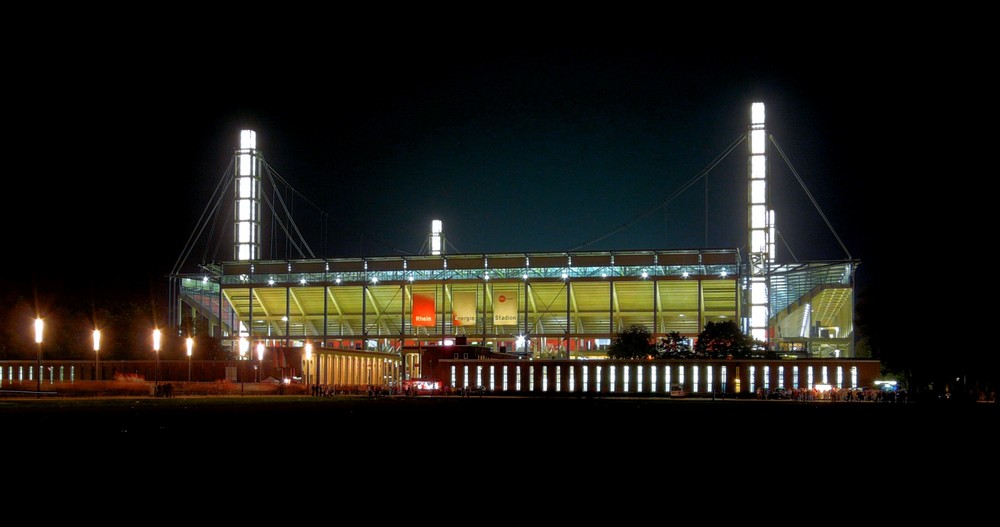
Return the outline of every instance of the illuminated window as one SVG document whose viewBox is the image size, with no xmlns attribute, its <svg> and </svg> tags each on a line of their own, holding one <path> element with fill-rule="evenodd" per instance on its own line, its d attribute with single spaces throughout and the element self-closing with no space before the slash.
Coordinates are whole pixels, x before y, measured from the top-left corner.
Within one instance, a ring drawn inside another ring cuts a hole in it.
<svg viewBox="0 0 1000 527">
<path fill-rule="evenodd" d="M 763 382 L 765 391 L 770 391 L 770 368 L 767 364 L 763 368 Z"/>
<path fill-rule="evenodd" d="M 657 377 L 657 370 L 655 366 L 650 366 L 650 391 L 656 393 Z"/>
<path fill-rule="evenodd" d="M 807 370 L 807 389 L 813 389 L 814 382 L 813 375 L 813 367 L 808 365 Z"/>
<path fill-rule="evenodd" d="M 636 375 L 637 388 L 637 392 L 642 392 L 643 382 L 643 367 L 638 365 Z"/>
<path fill-rule="evenodd" d="M 507 390 L 508 392 L 508 365 L 504 365 L 503 367 L 502 374 L 503 375 L 502 380 L 502 390 L 506 392 Z"/>
<path fill-rule="evenodd" d="M 793 382 L 793 389 L 798 389 L 799 387 L 799 367 L 797 366 L 793 366 L 792 380 Z"/>
<path fill-rule="evenodd" d="M 490 364 L 489 371 L 489 387 L 490 391 L 495 391 L 495 366 Z"/>
<path fill-rule="evenodd" d="M 602 384 L 602 366 L 596 366 L 596 378 L 595 391 L 600 392 Z"/>
<path fill-rule="evenodd" d="M 778 369 L 778 388 L 784 388 L 784 366 L 779 366 Z"/>
<path fill-rule="evenodd" d="M 588 367 L 587 365 L 582 365 L 582 387 L 581 391 L 586 392 L 588 391 L 589 376 Z"/>
<path fill-rule="evenodd" d="M 667 364 L 664 368 L 664 391 L 669 393 L 671 386 L 671 366 Z"/>
<path fill-rule="evenodd" d="M 548 379 L 547 364 L 546 366 L 542 366 L 542 392 L 547 392 L 548 384 Z"/>
<path fill-rule="evenodd" d="M 842 366 L 837 366 L 836 371 L 836 376 L 837 380 L 836 384 L 838 389 L 842 389 L 843 387 L 843 370 Z"/>
<path fill-rule="evenodd" d="M 457 387 L 456 374 L 456 366 L 452 364 L 451 369 L 451 382 L 450 384 L 452 388 L 456 388 Z"/>
<path fill-rule="evenodd" d="M 575 387 L 575 367 L 570 366 L 568 371 L 569 375 L 568 390 L 569 392 L 573 392 Z"/>
<path fill-rule="evenodd" d="M 756 392 L 756 381 L 755 377 L 756 373 L 756 366 L 749 366 L 749 389 L 751 393 Z"/>
<path fill-rule="evenodd" d="M 515 368 L 516 380 L 516 391 L 521 391 L 522 387 L 521 380 L 521 368 L 522 367 L 518 366 Z"/>
<path fill-rule="evenodd" d="M 555 366 L 555 391 L 557 392 L 561 391 L 561 366 Z"/>
<path fill-rule="evenodd" d="M 482 375 L 482 369 L 483 369 L 482 365 L 477 365 L 476 368 L 476 387 L 480 387 L 483 386 Z"/>
<path fill-rule="evenodd" d="M 609 392 L 614 392 L 616 388 L 615 384 L 616 382 L 616 366 L 609 366 Z"/>
<path fill-rule="evenodd" d="M 464 364 L 463 369 L 463 388 L 468 388 L 469 384 L 469 366 Z"/>
<path fill-rule="evenodd" d="M 711 392 L 715 392 L 713 381 L 713 371 L 714 367 L 710 365 L 706 367 L 706 390 Z"/>
<path fill-rule="evenodd" d="M 828 367 L 826 366 L 822 366 L 821 370 L 822 384 L 829 384 L 828 377 Z"/>
<path fill-rule="evenodd" d="M 692 373 L 692 393 L 698 392 L 699 378 L 699 367 L 696 365 L 692 365 L 691 369 Z"/>
<path fill-rule="evenodd" d="M 724 393 L 727 389 L 727 366 L 720 366 L 720 376 L 721 388 Z"/>
<path fill-rule="evenodd" d="M 851 374 L 851 388 L 855 390 L 858 386 L 858 371 L 856 366 L 852 366 L 850 370 Z"/>
<path fill-rule="evenodd" d="M 626 364 L 623 368 L 623 392 L 629 392 L 630 369 Z"/>
<path fill-rule="evenodd" d="M 534 390 L 534 366 L 529 366 L 529 391 L 533 392 Z"/>
</svg>

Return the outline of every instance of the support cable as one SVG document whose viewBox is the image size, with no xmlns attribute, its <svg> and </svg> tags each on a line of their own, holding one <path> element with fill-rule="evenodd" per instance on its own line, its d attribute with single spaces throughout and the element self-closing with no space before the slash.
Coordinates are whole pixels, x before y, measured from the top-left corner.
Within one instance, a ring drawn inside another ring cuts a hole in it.
<svg viewBox="0 0 1000 527">
<path fill-rule="evenodd" d="M 850 253 L 833 227 L 806 186 L 802 179 L 797 172 L 772 135 L 768 135 L 771 141 L 797 180 L 811 202 L 834 236 L 849 259 L 853 259 Z"/>
<path fill-rule="evenodd" d="M 737 147 L 741 143 L 745 140 L 745 134 L 740 134 L 740 136 L 721 154 L 704 169 L 667 198 L 660 203 L 647 209 L 623 224 L 606 232 L 598 237 L 587 242 L 578 245 L 567 250 L 567 252 L 575 251 L 591 245 L 629 228 L 641 219 L 645 217 L 668 204 L 705 176 Z"/>
</svg>

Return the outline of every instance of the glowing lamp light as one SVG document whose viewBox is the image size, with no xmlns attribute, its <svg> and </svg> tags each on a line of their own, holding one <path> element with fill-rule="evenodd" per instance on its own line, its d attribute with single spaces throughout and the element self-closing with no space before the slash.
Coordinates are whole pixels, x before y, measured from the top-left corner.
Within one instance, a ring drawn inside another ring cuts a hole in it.
<svg viewBox="0 0 1000 527">
<path fill-rule="evenodd" d="M 688 279 L 690 276 L 689 272 L 685 271 L 682 274 L 682 278 Z"/>
<path fill-rule="evenodd" d="M 305 348 L 305 357 L 307 361 L 310 361 L 312 358 L 313 347 L 311 343 L 306 343 Z"/>
<path fill-rule="evenodd" d="M 751 104 L 751 124 L 765 124 L 765 108 L 764 103 L 760 102 L 756 102 Z"/>
<path fill-rule="evenodd" d="M 268 284 L 269 286 L 273 286 L 275 282 L 272 276 L 268 280 Z"/>
<path fill-rule="evenodd" d="M 523 280 L 528 280 L 528 276 L 525 272 L 522 276 Z"/>
<path fill-rule="evenodd" d="M 516 346 L 519 347 L 523 347 L 525 343 L 526 339 L 523 335 L 518 335 L 516 338 Z"/>
<path fill-rule="evenodd" d="M 192 357 L 193 351 L 194 340 L 191 336 L 186 339 L 186 343 L 187 355 L 189 358 Z"/>
<path fill-rule="evenodd" d="M 262 362 L 264 354 L 265 350 L 265 347 L 263 343 L 258 343 L 256 347 L 258 356 L 258 360 Z"/>
<path fill-rule="evenodd" d="M 157 353 L 160 349 L 161 339 L 161 331 L 158 329 L 154 329 L 153 334 L 153 348 Z"/>
<path fill-rule="evenodd" d="M 721 277 L 725 278 L 728 274 L 726 270 L 722 270 L 720 274 Z"/>
<path fill-rule="evenodd" d="M 36 318 L 34 323 L 35 333 L 35 343 L 41 344 L 43 340 L 44 323 L 41 318 Z"/>
<path fill-rule="evenodd" d="M 647 279 L 648 277 L 648 272 L 644 270 L 643 272 L 642 270 L 641 276 L 643 279 Z"/>
<path fill-rule="evenodd" d="M 305 278 L 301 278 L 303 279 L 300 279 L 300 284 L 304 286 L 307 282 Z"/>
<path fill-rule="evenodd" d="M 568 274 L 566 272 L 562 272 L 561 277 L 564 281 L 565 280 L 568 278 Z"/>
<path fill-rule="evenodd" d="M 249 349 L 249 343 L 245 337 L 240 337 L 239 342 L 239 346 L 238 346 L 240 357 L 243 358 L 246 354 Z"/>
<path fill-rule="evenodd" d="M 484 275 L 484 279 L 485 281 L 489 281 L 490 277 L 489 278 L 489 273 L 485 273 Z"/>
<path fill-rule="evenodd" d="M 371 280 L 371 281 L 373 284 L 377 284 L 378 282 L 378 278 L 377 276 L 373 276 Z"/>
<path fill-rule="evenodd" d="M 430 240 L 431 255 L 441 255 L 443 245 L 442 238 L 442 220 L 432 220 L 432 224 Z"/>
<path fill-rule="evenodd" d="M 255 131 L 251 130 L 242 130 L 240 136 L 240 145 L 241 149 L 256 149 L 256 135 Z"/>
</svg>

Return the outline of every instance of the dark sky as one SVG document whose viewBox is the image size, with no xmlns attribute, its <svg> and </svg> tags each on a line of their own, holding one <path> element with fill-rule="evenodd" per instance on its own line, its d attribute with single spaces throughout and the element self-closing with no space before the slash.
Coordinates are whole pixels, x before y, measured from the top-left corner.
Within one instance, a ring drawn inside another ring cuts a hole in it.
<svg viewBox="0 0 1000 527">
<path fill-rule="evenodd" d="M 3 259 L 5 281 L 50 292 L 82 287 L 142 294 L 161 290 L 230 161 L 241 127 L 254 127 L 265 159 L 301 196 L 293 202 L 316 256 L 347 257 L 420 253 L 432 219 L 442 219 L 450 252 L 483 253 L 561 251 L 584 245 L 586 250 L 729 248 L 745 246 L 746 145 L 739 146 L 698 182 L 664 206 L 659 206 L 709 166 L 747 129 L 751 101 L 765 102 L 770 131 L 854 258 L 862 260 L 858 279 L 871 283 L 881 266 L 876 250 L 884 230 L 873 228 L 876 185 L 885 175 L 884 137 L 899 109 L 886 107 L 893 77 L 872 53 L 848 54 L 838 47 L 803 55 L 748 52 L 734 46 L 716 53 L 651 42 L 560 44 L 452 42 L 353 47 L 312 42 L 308 49 L 270 47 L 242 63 L 230 45 L 204 52 L 158 49 L 140 62 L 102 48 L 69 49 L 46 67 L 23 63 L 26 76 L 14 100 L 18 171 L 7 170 L 6 224 L 12 235 Z M 780 261 L 847 257 L 783 159 L 771 149 L 772 203 L 777 212 Z M 227 260 L 232 254 L 227 244 L 216 252 L 198 245 L 188 260 L 187 270 L 204 258 Z M 627 223 L 630 227 L 591 244 L 608 232 Z"/>
</svg>

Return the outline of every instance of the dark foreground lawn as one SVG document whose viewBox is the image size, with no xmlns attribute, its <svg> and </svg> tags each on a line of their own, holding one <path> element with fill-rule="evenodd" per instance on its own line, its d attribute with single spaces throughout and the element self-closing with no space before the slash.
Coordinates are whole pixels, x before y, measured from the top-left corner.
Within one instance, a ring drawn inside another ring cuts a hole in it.
<svg viewBox="0 0 1000 527">
<path fill-rule="evenodd" d="M 282 396 L 192 397 L 37 398 L 20 396 L 0 398 L 0 418 L 7 461 L 31 465 L 36 475 L 71 473 L 197 474 L 201 484 L 216 485 L 208 475 L 217 474 L 230 486 L 238 473 L 257 483 L 302 475 L 327 484 L 344 484 L 358 478 L 380 485 L 386 477 L 471 478 L 476 481 L 565 489 L 607 481 L 667 480 L 697 487 L 755 482 L 796 480 L 810 487 L 819 480 L 840 489 L 885 478 L 930 489 L 944 481 L 986 489 L 1000 471 L 1000 405 L 981 403 L 851 403 L 691 399 L 438 397 L 392 398 Z"/>
<path fill-rule="evenodd" d="M 335 397 L 319 398 L 306 396 L 46 398 L 0 398 L 0 417 L 6 429 L 28 434 L 68 433 L 197 436 L 208 434 L 253 434 L 324 433 L 343 441 L 363 442 L 378 435 L 437 437 L 458 441 L 499 439 L 508 445 L 533 445 L 543 438 L 556 444 L 608 437 L 632 438 L 659 437 L 670 443 L 700 442 L 738 444 L 738 437 L 750 442 L 855 447 L 886 438 L 936 440 L 963 438 L 971 444 L 996 437 L 1000 405 L 981 403 L 852 403 L 693 399 L 681 400 L 610 398 L 422 397 Z"/>
</svg>

